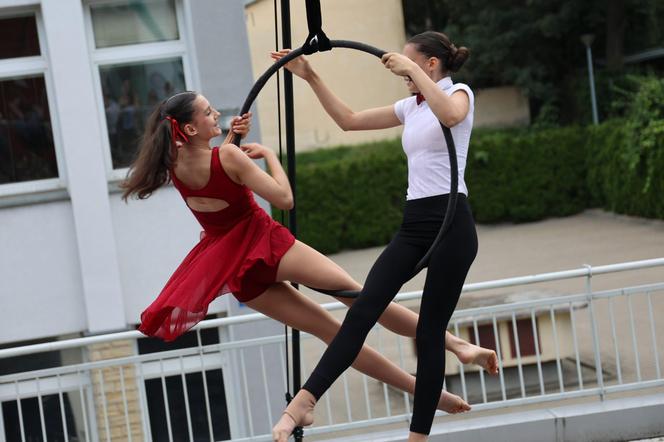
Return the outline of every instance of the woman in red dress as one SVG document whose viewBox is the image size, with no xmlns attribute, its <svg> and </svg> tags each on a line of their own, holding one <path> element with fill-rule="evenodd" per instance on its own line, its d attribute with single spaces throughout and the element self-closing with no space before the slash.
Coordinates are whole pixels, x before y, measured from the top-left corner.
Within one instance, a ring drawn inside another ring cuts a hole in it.
<svg viewBox="0 0 664 442">
<path fill-rule="evenodd" d="M 171 342 L 205 317 L 209 304 L 218 296 L 229 293 L 253 309 L 289 326 L 307 332 L 329 344 L 341 325 L 331 314 L 286 282 L 290 281 L 327 289 L 360 290 L 361 286 L 333 261 L 293 237 L 287 229 L 275 221 L 254 202 L 253 191 L 279 209 L 292 209 L 293 198 L 288 179 L 275 153 L 267 147 L 253 143 L 238 147 L 229 143 L 233 132 L 246 136 L 250 126 L 250 114 L 234 118 L 229 136 L 221 147 L 210 148 L 210 140 L 220 135 L 219 114 L 202 95 L 192 92 L 181 92 L 161 102 L 149 118 L 137 156 L 123 185 L 125 200 L 133 195 L 143 200 L 171 179 L 204 230 L 200 240 L 176 270 L 158 297 L 141 315 L 140 332 Z M 359 371 L 409 393 L 414 392 L 415 378 L 365 344 L 353 365 Z M 498 372 L 495 352 L 471 344 L 448 333 L 445 346 L 464 363 L 474 363 L 493 373 Z M 418 315 L 405 307 L 392 302 L 380 319 L 381 325 L 401 335 L 415 338 Z M 443 391 L 438 408 L 451 413 L 469 410 L 469 405 L 458 396 Z M 264 158 L 270 173 L 265 172 L 251 160 Z M 354 300 L 338 299 L 349 306 Z"/>
</svg>

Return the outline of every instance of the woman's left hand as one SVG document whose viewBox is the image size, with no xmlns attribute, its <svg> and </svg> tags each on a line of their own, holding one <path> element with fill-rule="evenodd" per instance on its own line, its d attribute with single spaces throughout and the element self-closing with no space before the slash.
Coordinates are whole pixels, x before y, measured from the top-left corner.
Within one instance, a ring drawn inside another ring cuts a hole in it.
<svg viewBox="0 0 664 442">
<path fill-rule="evenodd" d="M 231 122 L 231 131 L 237 134 L 241 135 L 241 138 L 245 138 L 249 131 L 251 126 L 251 121 L 252 113 L 248 112 L 243 115 L 234 117 Z"/>
<path fill-rule="evenodd" d="M 265 158 L 267 156 L 271 154 L 274 155 L 274 152 L 269 148 L 263 145 L 256 143 L 248 143 L 240 146 L 241 150 L 247 154 L 250 158 L 255 159 Z"/>
<path fill-rule="evenodd" d="M 391 53 L 387 53 L 382 56 L 381 60 L 385 67 L 395 74 L 401 76 L 408 76 L 412 71 L 413 67 L 418 67 L 411 59 L 401 54 L 392 52 Z"/>
<path fill-rule="evenodd" d="M 233 139 L 236 135 L 240 135 L 243 140 L 250 130 L 251 124 L 252 112 L 248 112 L 241 116 L 236 116 L 232 118 L 229 132 L 227 136 L 224 144 L 232 143 Z"/>
</svg>

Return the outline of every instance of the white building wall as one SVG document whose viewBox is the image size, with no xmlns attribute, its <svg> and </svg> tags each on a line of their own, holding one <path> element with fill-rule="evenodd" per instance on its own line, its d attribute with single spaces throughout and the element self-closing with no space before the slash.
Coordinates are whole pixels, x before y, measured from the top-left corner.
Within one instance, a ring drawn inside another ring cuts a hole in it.
<svg viewBox="0 0 664 442">
<path fill-rule="evenodd" d="M 55 88 L 55 108 L 60 124 L 68 181 L 68 188 L 71 199 L 77 240 L 87 320 L 87 329 L 91 332 L 101 332 L 124 328 L 125 322 L 118 268 L 118 260 L 112 228 L 103 153 L 98 143 L 105 135 L 98 123 L 96 96 L 88 55 L 83 9 L 79 0 L 42 0 L 41 5 L 44 20 L 48 59 Z"/>
<path fill-rule="evenodd" d="M 132 328 L 139 322 L 140 313 L 157 295 L 177 266 L 198 240 L 201 229 L 172 185 L 160 189 L 149 200 L 122 202 L 116 185 L 127 170 L 111 169 L 102 98 L 89 26 L 86 22 L 86 6 L 99 0 L 0 0 L 0 14 L 27 11 L 38 15 L 42 57 L 46 65 L 45 76 L 60 176 L 54 179 L 0 185 L 0 305 L 7 319 L 0 324 L 0 345 L 79 332 L 85 334 Z M 226 110 L 238 109 L 253 82 L 242 1 L 176 0 L 185 49 L 183 60 L 188 89 L 202 91 L 216 108 Z M 210 313 L 226 311 L 227 300 L 218 300 L 211 306 Z M 253 126 L 257 134 L 259 129 L 256 121 Z"/>
<path fill-rule="evenodd" d="M 34 66 L 33 71 L 45 77 L 58 168 L 58 178 L 5 184 L 0 184 L 0 304 L 4 320 L 0 322 L 0 346 L 21 345 L 21 341 L 60 338 L 64 335 L 91 334 L 134 328 L 139 322 L 141 313 L 156 297 L 175 269 L 199 239 L 201 228 L 173 187 L 169 185 L 158 190 L 148 200 L 123 202 L 117 184 L 126 174 L 126 169 L 112 169 L 99 67 L 103 65 L 161 60 L 156 43 L 99 50 L 94 47 L 87 8 L 92 4 L 109 2 L 105 0 L 0 0 L 0 16 L 26 12 L 37 17 L 41 54 L 36 61 L 10 60 L 18 66 Z M 231 113 L 240 107 L 253 82 L 242 0 L 175 0 L 180 39 L 163 43 L 165 59 L 182 57 L 186 89 L 203 92 L 215 108 Z M 246 435 L 247 415 L 238 391 L 228 387 L 226 397 L 234 438 Z M 280 330 L 273 321 L 265 321 L 251 330 L 220 330 L 222 339 L 265 335 Z M 230 363 L 223 372 L 228 385 L 237 385 L 241 375 L 236 365 Z M 226 312 L 231 304 L 229 295 L 214 301 L 208 313 Z M 15 71 L 8 71 L 0 59 L 0 80 L 16 78 Z M 283 383 L 277 373 L 269 373 L 267 382 L 276 388 Z M 247 367 L 246 377 L 252 379 L 260 377 L 259 366 Z M 262 391 L 250 393 L 249 402 L 261 401 Z M 283 405 L 280 399 L 271 405 L 275 412 Z M 260 133 L 256 119 L 253 124 L 254 134 Z M 252 413 L 259 417 L 267 411 L 262 409 Z M 251 134 L 249 140 L 258 141 L 259 136 Z M 249 308 L 238 308 L 239 315 Z M 4 435 L 0 425 L 0 442 Z"/>
<path fill-rule="evenodd" d="M 0 323 L 0 341 L 8 342 L 25 340 L 80 331 L 87 328 L 81 273 L 71 203 L 66 201 L 48 203 L 10 208 L 0 210 L 0 303 L 3 319 Z"/>
</svg>

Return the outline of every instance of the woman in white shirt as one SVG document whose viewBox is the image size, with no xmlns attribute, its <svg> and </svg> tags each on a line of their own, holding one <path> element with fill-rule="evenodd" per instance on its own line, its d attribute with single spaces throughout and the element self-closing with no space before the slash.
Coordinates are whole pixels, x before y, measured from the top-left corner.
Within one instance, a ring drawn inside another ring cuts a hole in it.
<svg viewBox="0 0 664 442">
<path fill-rule="evenodd" d="M 435 32 L 426 32 L 409 39 L 401 54 L 389 53 L 383 56 L 382 63 L 395 74 L 404 77 L 408 90 L 414 95 L 387 106 L 354 112 L 326 86 L 304 57 L 299 57 L 286 65 L 291 72 L 308 82 L 326 111 L 343 130 L 380 129 L 404 125 L 402 144 L 408 159 L 408 186 L 402 226 L 372 267 L 360 295 L 348 312 L 341 328 L 307 381 L 286 409 L 273 431 L 274 441 L 286 441 L 295 426 L 312 424 L 314 404 L 355 359 L 368 333 L 404 283 L 410 278 L 415 267 L 434 241 L 444 218 L 451 186 L 451 173 L 447 147 L 439 121 L 450 128 L 455 142 L 458 160 L 458 197 L 454 219 L 447 233 L 430 258 L 422 299 L 416 339 L 418 360 L 413 415 L 410 427 L 409 441 L 427 440 L 443 383 L 445 363 L 444 341 L 446 328 L 459 298 L 466 275 L 476 255 L 478 246 L 475 227 L 467 197 L 468 191 L 463 179 L 474 112 L 474 95 L 467 85 L 453 83 L 449 75 L 457 71 L 469 56 L 469 50 L 464 47 L 456 48 L 445 34 Z M 271 53 L 276 61 L 289 52 L 285 50 Z"/>
</svg>

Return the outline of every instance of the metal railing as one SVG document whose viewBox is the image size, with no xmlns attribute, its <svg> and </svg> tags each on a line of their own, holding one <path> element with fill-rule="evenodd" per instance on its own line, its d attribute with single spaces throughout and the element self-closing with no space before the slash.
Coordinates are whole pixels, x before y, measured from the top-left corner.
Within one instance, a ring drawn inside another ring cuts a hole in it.
<svg viewBox="0 0 664 442">
<path fill-rule="evenodd" d="M 266 319 L 260 313 L 242 316 L 203 321 L 195 328 L 191 345 L 173 350 L 148 352 L 137 343 L 143 336 L 135 331 L 79 338 L 0 350 L 0 358 L 6 367 L 10 357 L 22 362 L 31 356 L 58 353 L 61 365 L 27 372 L 16 366 L 13 373 L 0 376 L 0 399 L 4 418 L 0 420 L 0 441 L 57 440 L 81 440 L 92 441 L 269 440 L 269 431 L 284 405 L 283 394 L 287 361 L 283 335 L 228 342 L 223 342 L 223 329 Z M 491 281 L 465 285 L 464 293 L 584 277 L 586 290 L 578 294 L 540 298 L 455 311 L 449 329 L 460 337 L 497 350 L 500 372 L 495 377 L 448 357 L 446 389 L 466 399 L 477 410 L 506 407 L 589 396 L 603 398 L 606 394 L 664 386 L 658 343 L 664 333 L 664 322 L 656 313 L 664 310 L 664 282 L 593 292 L 592 279 L 598 275 L 664 266 L 664 258 Z M 304 433 L 311 436 L 345 430 L 363 431 L 365 427 L 407 421 L 412 408 L 412 396 L 349 369 L 317 405 L 315 425 Z M 414 373 L 416 359 L 411 339 L 389 333 L 377 325 L 366 342 L 408 372 Z M 303 372 L 306 377 L 324 350 L 324 344 L 303 333 L 302 354 Z M 419 298 L 421 291 L 398 294 L 397 300 L 406 301 Z M 346 308 L 338 302 L 323 305 L 328 311 Z M 209 330 L 222 330 L 210 342 Z"/>
</svg>

